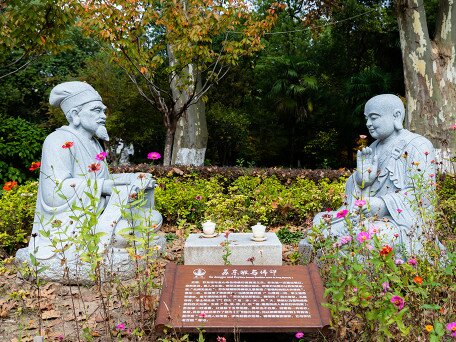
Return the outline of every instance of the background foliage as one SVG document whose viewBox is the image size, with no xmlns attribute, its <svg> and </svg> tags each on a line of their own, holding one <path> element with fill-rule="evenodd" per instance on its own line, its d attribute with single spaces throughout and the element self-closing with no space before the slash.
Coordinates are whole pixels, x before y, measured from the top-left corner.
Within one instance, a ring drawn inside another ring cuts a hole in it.
<svg viewBox="0 0 456 342">
<path fill-rule="evenodd" d="M 261 42 L 265 49 L 250 56 L 240 57 L 222 80 L 209 90 L 206 103 L 209 138 L 206 163 L 213 165 L 241 165 L 303 167 L 312 168 L 330 167 L 335 168 L 353 166 L 352 150 L 358 135 L 367 133 L 361 113 L 363 104 L 370 96 L 383 92 L 403 94 L 403 73 L 396 19 L 390 7 L 384 5 L 382 1 L 341 0 L 331 3 L 324 19 L 302 22 L 305 13 L 301 1 L 289 1 L 287 9 L 279 13 L 275 27 Z M 142 98 L 119 65 L 111 60 L 111 56 L 99 50 L 106 50 L 101 40 L 84 38 L 79 29 L 74 27 L 72 14 L 65 11 L 54 13 L 62 23 L 59 27 L 53 26 L 43 48 L 40 37 L 35 38 L 38 45 L 36 56 L 26 68 L 0 79 L 0 112 L 7 117 L 21 117 L 34 124 L 52 130 L 66 122 L 59 109 L 50 109 L 47 103 L 48 94 L 54 85 L 63 81 L 76 79 L 88 81 L 98 89 L 108 106 L 108 125 L 112 140 L 110 146 L 121 140 L 135 147 L 134 163 L 145 161 L 146 153 L 152 150 L 163 153 L 165 134 L 161 115 Z M 11 59 L 9 46 L 13 43 L 0 35 L 0 60 Z M 430 28 L 435 21 L 436 1 L 427 0 L 426 4 Z M 49 6 L 49 1 L 39 0 L 38 14 Z M 6 181 L 17 176 L 0 173 L 1 180 Z M 269 1 L 257 3 L 258 8 L 269 8 Z M 157 77 L 166 81 L 167 75 L 158 70 Z M 18 46 L 25 46 L 19 38 L 24 36 L 15 36 Z M 7 74 L 11 69 L 1 69 L 0 74 Z M 19 16 L 20 11 L 9 14 Z"/>
</svg>

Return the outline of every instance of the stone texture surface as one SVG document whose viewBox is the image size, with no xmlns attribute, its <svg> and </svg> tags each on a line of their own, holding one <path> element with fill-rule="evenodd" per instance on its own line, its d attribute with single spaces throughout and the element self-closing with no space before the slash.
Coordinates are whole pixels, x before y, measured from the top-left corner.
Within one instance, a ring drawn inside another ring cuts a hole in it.
<svg viewBox="0 0 456 342">
<path fill-rule="evenodd" d="M 248 259 L 253 258 L 253 265 L 278 265 L 282 265 L 282 245 L 275 233 L 266 233 L 267 240 L 261 242 L 257 242 L 250 239 L 254 236 L 250 233 L 231 233 L 228 238 L 230 249 L 232 253 L 228 259 L 232 265 L 252 265 Z M 223 257 L 224 251 L 222 244 L 226 241 L 225 235 L 221 234 L 213 238 L 206 238 L 199 234 L 190 234 L 184 246 L 184 265 L 224 265 Z"/>
</svg>

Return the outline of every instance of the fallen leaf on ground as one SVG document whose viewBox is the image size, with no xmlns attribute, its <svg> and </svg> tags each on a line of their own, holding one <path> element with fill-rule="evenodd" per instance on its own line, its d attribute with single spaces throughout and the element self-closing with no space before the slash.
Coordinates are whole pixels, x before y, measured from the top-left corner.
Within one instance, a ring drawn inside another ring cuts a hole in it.
<svg viewBox="0 0 456 342">
<path fill-rule="evenodd" d="M 61 317 L 61 313 L 59 311 L 55 310 L 47 310 L 49 311 L 44 311 L 42 314 L 42 318 L 43 320 L 52 319 L 56 318 Z"/>
</svg>

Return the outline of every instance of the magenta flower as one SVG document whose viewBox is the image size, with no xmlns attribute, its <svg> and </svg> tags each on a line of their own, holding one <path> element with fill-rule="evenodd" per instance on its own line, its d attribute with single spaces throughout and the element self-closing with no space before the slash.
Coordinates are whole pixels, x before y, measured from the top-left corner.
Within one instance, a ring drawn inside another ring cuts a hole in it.
<svg viewBox="0 0 456 342">
<path fill-rule="evenodd" d="M 103 151 L 103 152 L 98 153 L 95 158 L 95 159 L 99 161 L 103 161 L 107 156 L 107 153 Z"/>
<path fill-rule="evenodd" d="M 126 327 L 124 323 L 119 323 L 116 327 L 118 330 L 123 331 L 127 328 Z"/>
<path fill-rule="evenodd" d="M 201 312 L 198 316 L 201 318 L 205 318 L 206 316 L 207 315 L 203 312 Z"/>
<path fill-rule="evenodd" d="M 391 298 L 391 303 L 392 303 L 400 310 L 402 310 L 405 305 L 405 300 L 401 297 L 396 295 Z"/>
<path fill-rule="evenodd" d="M 161 158 L 161 155 L 157 152 L 151 152 L 147 154 L 147 159 L 152 160 L 157 160 Z"/>
<path fill-rule="evenodd" d="M 366 203 L 366 201 L 364 200 L 356 200 L 354 203 L 354 205 L 360 207 L 360 208 L 364 206 Z"/>
<path fill-rule="evenodd" d="M 354 291 L 356 293 L 358 290 L 355 286 L 353 289 L 353 293 Z"/>
<path fill-rule="evenodd" d="M 201 195 L 197 195 L 196 197 L 195 195 L 195 199 L 199 201 L 203 200 L 202 199 L 202 196 Z"/>
<path fill-rule="evenodd" d="M 336 218 L 345 218 L 343 217 L 347 216 L 348 212 L 349 211 L 345 209 L 343 210 L 342 210 L 338 212 L 337 211 Z"/>
<path fill-rule="evenodd" d="M 417 260 L 414 258 L 410 258 L 407 262 L 408 264 L 412 266 L 416 266 L 417 264 Z"/>
<path fill-rule="evenodd" d="M 296 338 L 299 339 L 303 338 L 304 337 L 304 333 L 302 332 L 297 332 L 295 335 Z"/>
<path fill-rule="evenodd" d="M 456 130 L 456 124 L 454 124 L 450 127 L 452 130 Z"/>
<path fill-rule="evenodd" d="M 400 214 L 403 210 L 399 208 L 396 209 L 397 213 L 399 213 Z"/>
<path fill-rule="evenodd" d="M 452 337 L 456 337 L 456 321 L 452 322 L 451 322 L 446 325 L 446 329 L 450 331 Z"/>
<path fill-rule="evenodd" d="M 215 341 L 220 342 L 226 342 L 226 338 L 225 337 L 217 336 L 217 340 Z"/>
<path fill-rule="evenodd" d="M 361 231 L 357 236 L 357 240 L 361 243 L 365 242 L 369 240 L 370 240 L 371 237 L 369 233 L 364 231 Z"/>
</svg>

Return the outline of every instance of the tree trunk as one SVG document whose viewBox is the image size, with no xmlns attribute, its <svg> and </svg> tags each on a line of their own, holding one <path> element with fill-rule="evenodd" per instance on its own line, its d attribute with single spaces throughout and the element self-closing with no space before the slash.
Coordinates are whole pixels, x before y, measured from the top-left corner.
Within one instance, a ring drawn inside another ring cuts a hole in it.
<svg viewBox="0 0 456 342">
<path fill-rule="evenodd" d="M 171 164 L 188 165 L 193 165 L 198 166 L 204 164 L 204 160 L 208 137 L 204 102 L 200 100 L 193 104 L 189 105 L 193 100 L 193 96 L 200 90 L 201 82 L 198 72 L 194 68 L 192 64 L 189 64 L 178 73 L 173 73 L 170 82 L 170 86 L 172 93 L 175 113 L 183 113 L 177 116 L 178 120 L 173 142 Z M 168 45 L 168 55 L 170 66 L 176 66 L 176 61 L 173 52 L 172 46 Z"/>
<path fill-rule="evenodd" d="M 407 103 L 406 127 L 430 139 L 434 145 L 438 161 L 443 163 L 442 170 L 453 172 L 450 161 L 451 156 L 456 150 L 456 140 L 451 127 L 456 121 L 456 63 L 455 59 L 456 29 L 456 5 L 453 0 L 440 0 L 436 36 L 432 41 L 429 36 L 423 0 L 397 0 L 396 5 L 403 61 Z"/>
<path fill-rule="evenodd" d="M 172 128 L 167 126 L 165 142 L 164 154 L 163 159 L 163 166 L 167 166 L 171 165 L 172 147 L 173 142 L 175 133 L 175 129 Z"/>
<path fill-rule="evenodd" d="M 199 166 L 204 165 L 204 161 L 208 136 L 205 112 L 205 104 L 201 99 L 197 103 L 190 105 L 178 122 L 174 138 L 172 164 L 183 165 L 188 165 Z"/>
</svg>

